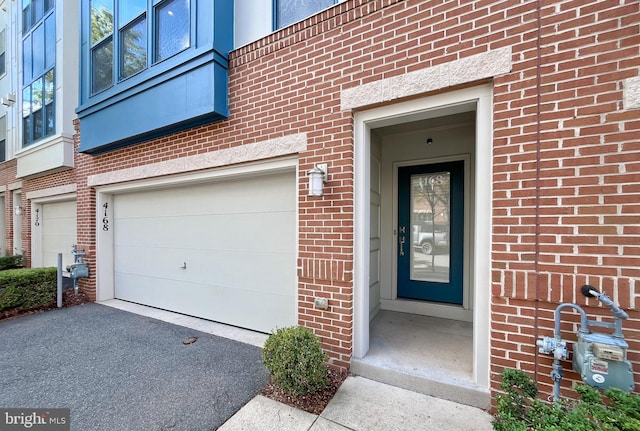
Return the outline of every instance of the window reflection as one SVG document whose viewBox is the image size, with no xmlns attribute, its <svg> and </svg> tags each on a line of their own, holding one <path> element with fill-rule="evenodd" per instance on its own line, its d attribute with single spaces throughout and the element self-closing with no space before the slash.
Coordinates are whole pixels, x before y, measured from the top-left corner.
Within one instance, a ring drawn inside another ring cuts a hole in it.
<svg viewBox="0 0 640 431">
<path fill-rule="evenodd" d="M 157 8 L 156 50 L 155 57 L 155 61 L 161 61 L 189 47 L 190 46 L 189 35 L 189 4 L 188 0 L 171 0 L 164 3 Z"/>
<path fill-rule="evenodd" d="M 412 235 L 411 264 L 410 279 L 418 281 L 425 281 L 449 283 L 450 253 L 450 172 L 438 172 L 426 174 L 412 175 L 411 180 L 411 215 Z"/>
</svg>

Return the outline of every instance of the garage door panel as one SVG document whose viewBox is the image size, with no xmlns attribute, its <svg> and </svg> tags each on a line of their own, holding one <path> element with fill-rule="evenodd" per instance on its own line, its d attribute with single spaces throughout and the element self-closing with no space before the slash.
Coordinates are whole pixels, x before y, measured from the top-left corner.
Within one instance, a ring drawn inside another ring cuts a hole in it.
<svg viewBox="0 0 640 431">
<path fill-rule="evenodd" d="M 202 215 L 196 216 L 117 219 L 115 227 L 118 233 L 116 237 L 116 246 L 125 243 L 130 246 L 174 247 L 178 244 L 183 248 L 202 249 L 265 250 L 278 252 L 291 250 L 291 245 L 295 240 L 295 235 L 291 228 L 295 223 L 295 215 L 291 212 L 273 212 L 271 213 L 223 215 Z"/>
<path fill-rule="evenodd" d="M 118 218 L 129 218 L 156 217 L 159 213 L 168 216 L 182 216 L 194 214 L 194 202 L 198 204 L 197 209 L 198 214 L 225 214 L 281 211 L 295 211 L 295 200 L 291 200 L 290 192 L 292 188 L 287 177 L 291 178 L 291 175 L 284 176 L 276 175 L 269 178 L 265 176 L 257 177 L 239 181 L 225 182 L 203 185 L 196 185 L 180 188 L 181 192 L 177 195 L 174 189 L 155 190 L 117 196 L 121 204 L 115 209 L 114 216 Z M 240 188 L 243 192 L 239 193 Z M 203 200 L 204 195 L 207 199 Z"/>
<path fill-rule="evenodd" d="M 42 241 L 42 264 L 46 267 L 57 266 L 57 253 L 63 253 L 63 266 L 69 265 L 73 262 L 73 258 L 70 252 L 73 244 L 77 244 L 77 238 L 76 233 L 77 229 L 76 216 L 76 201 L 66 201 L 62 202 L 55 202 L 42 204 L 41 209 L 42 213 L 41 217 Z"/>
<path fill-rule="evenodd" d="M 146 275 L 153 278 L 203 284 L 212 283 L 226 287 L 241 286 L 250 290 L 262 291 L 294 297 L 290 288 L 295 276 L 295 256 L 291 253 L 280 253 L 221 251 L 213 252 L 193 250 L 174 249 L 162 250 L 148 247 L 116 249 L 116 265 L 118 272 L 140 276 Z M 152 275 L 146 269 L 153 265 L 156 269 Z M 273 268 L 287 268 L 287 271 L 273 271 Z M 186 268 L 181 267 L 186 263 Z"/>
<path fill-rule="evenodd" d="M 264 332 L 269 332 L 278 327 L 290 326 L 295 320 L 295 312 L 294 299 L 288 296 L 279 297 L 275 295 L 262 292 L 248 291 L 220 286 L 189 283 L 178 283 L 174 281 L 158 279 L 153 284 L 153 288 L 145 287 L 147 277 L 119 274 L 115 281 L 119 284 L 126 284 L 133 287 L 127 300 L 198 317 L 210 319 L 215 315 L 215 320 L 236 326 Z M 193 302 L 194 296 L 200 299 Z"/>
<path fill-rule="evenodd" d="M 297 184 L 295 172 L 288 172 L 246 179 L 119 195 L 114 196 L 114 264 L 116 297 L 153 306 L 265 332 L 277 327 L 296 324 L 296 202 Z"/>
</svg>

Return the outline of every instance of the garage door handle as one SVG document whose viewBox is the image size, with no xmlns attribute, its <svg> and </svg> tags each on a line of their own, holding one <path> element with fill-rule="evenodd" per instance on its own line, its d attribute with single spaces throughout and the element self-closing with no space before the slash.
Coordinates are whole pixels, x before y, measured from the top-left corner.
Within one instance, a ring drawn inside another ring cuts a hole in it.
<svg viewBox="0 0 640 431">
<path fill-rule="evenodd" d="M 187 269 L 187 266 L 186 261 L 182 264 L 184 265 L 179 268 L 181 269 Z"/>
</svg>

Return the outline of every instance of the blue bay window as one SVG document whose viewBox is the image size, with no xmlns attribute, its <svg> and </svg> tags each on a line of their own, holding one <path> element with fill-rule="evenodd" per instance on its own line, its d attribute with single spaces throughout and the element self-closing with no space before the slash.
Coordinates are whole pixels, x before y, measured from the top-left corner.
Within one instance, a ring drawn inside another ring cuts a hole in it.
<svg viewBox="0 0 640 431">
<path fill-rule="evenodd" d="M 81 126 L 81 152 L 98 153 L 133 144 L 199 124 L 219 120 L 228 117 L 227 98 L 227 80 L 228 54 L 233 44 L 233 2 L 226 0 L 82 0 L 81 64 L 81 86 L 80 105 L 77 110 Z"/>
<path fill-rule="evenodd" d="M 54 0 L 23 0 L 22 27 L 22 142 L 23 148 L 55 133 L 54 101 L 55 97 L 55 45 L 56 41 Z"/>
</svg>

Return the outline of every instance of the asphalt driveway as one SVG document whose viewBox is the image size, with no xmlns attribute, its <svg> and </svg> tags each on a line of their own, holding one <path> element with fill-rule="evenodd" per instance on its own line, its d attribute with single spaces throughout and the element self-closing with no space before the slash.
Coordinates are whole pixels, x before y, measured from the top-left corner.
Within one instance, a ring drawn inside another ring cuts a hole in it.
<svg viewBox="0 0 640 431">
<path fill-rule="evenodd" d="M 0 322 L 0 408 L 71 408 L 71 430 L 214 430 L 256 395 L 269 378 L 262 364 L 260 348 L 97 304 L 87 304 Z M 196 341 L 190 344 L 182 343 L 196 336 Z"/>
</svg>

